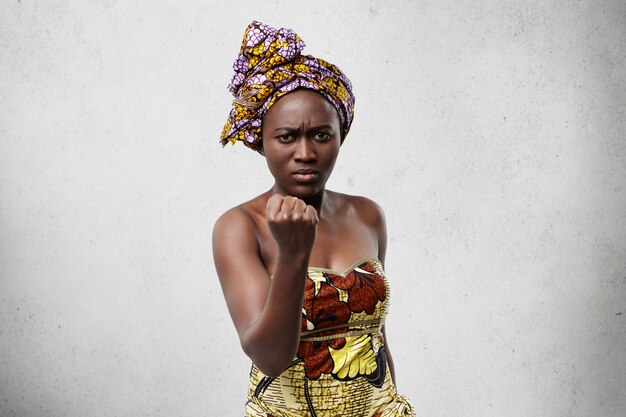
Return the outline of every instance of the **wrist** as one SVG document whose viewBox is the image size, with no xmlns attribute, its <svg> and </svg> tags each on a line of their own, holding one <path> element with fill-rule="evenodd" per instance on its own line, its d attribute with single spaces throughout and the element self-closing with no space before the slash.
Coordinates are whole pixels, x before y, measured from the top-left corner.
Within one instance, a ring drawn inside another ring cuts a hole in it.
<svg viewBox="0 0 626 417">
<path fill-rule="evenodd" d="M 281 276 L 289 280 L 296 279 L 296 281 L 300 281 L 299 277 L 305 277 L 307 273 L 310 255 L 310 251 L 292 250 L 287 249 L 285 250 L 279 248 L 273 273 L 273 277 Z"/>
<path fill-rule="evenodd" d="M 300 269 L 302 268 L 307 269 L 310 257 L 310 251 L 302 251 L 286 249 L 279 249 L 277 259 L 277 263 L 276 267 L 279 268 L 282 266 L 288 266 L 292 268 Z"/>
</svg>

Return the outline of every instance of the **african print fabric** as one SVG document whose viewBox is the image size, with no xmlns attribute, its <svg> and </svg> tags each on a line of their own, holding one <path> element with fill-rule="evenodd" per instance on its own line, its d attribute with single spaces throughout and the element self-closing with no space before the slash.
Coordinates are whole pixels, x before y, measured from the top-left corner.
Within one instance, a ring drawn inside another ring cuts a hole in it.
<svg viewBox="0 0 626 417">
<path fill-rule="evenodd" d="M 387 366 L 382 330 L 389 305 L 389 288 L 379 261 L 371 259 L 356 263 L 343 274 L 320 268 L 309 268 L 305 291 L 302 316 L 301 338 L 297 354 L 289 367 L 276 378 L 265 377 L 253 364 L 250 376 L 250 382 L 246 407 L 247 417 L 293 417 L 298 416 L 337 417 L 394 417 L 415 415 L 409 402 L 397 393 Z"/>
<path fill-rule="evenodd" d="M 301 38 L 289 28 L 276 29 L 262 23 L 254 21 L 246 29 L 240 52 L 233 66 L 235 72 L 228 89 L 235 98 L 227 121 L 221 134 L 220 141 L 223 146 L 230 142 L 242 141 L 248 147 L 260 152 L 262 148 L 262 118 L 270 107 L 282 96 L 298 88 L 305 88 L 319 92 L 335 107 L 339 115 L 342 131 L 342 139 L 347 134 L 353 119 L 354 98 L 350 81 L 338 67 L 330 63 L 312 56 L 300 54 L 305 45 Z"/>
</svg>

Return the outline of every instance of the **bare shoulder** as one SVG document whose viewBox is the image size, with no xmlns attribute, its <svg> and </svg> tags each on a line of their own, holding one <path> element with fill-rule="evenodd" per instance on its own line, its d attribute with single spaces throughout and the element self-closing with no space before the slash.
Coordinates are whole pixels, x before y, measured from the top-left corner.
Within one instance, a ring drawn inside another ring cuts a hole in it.
<svg viewBox="0 0 626 417">
<path fill-rule="evenodd" d="M 213 252 L 219 276 L 220 265 L 231 263 L 229 262 L 239 259 L 243 256 L 258 257 L 259 249 L 258 233 L 259 229 L 259 219 L 265 216 L 262 207 L 264 207 L 264 199 L 262 195 L 243 203 L 228 210 L 224 213 L 216 220 L 213 231 Z"/>
<path fill-rule="evenodd" d="M 384 211 L 377 203 L 367 197 L 350 195 L 337 193 L 332 193 L 341 208 L 340 211 L 345 214 L 343 218 L 352 225 L 356 223 L 360 224 L 369 230 L 378 248 L 377 258 L 384 263 L 385 259 L 387 243 L 387 231 Z"/>
<path fill-rule="evenodd" d="M 337 198 L 348 211 L 354 214 L 363 222 L 377 229 L 384 226 L 385 222 L 385 216 L 384 211 L 381 206 L 371 199 L 363 196 L 358 196 L 339 193 L 333 193 Z"/>
<path fill-rule="evenodd" d="M 214 234 L 224 231 L 232 232 L 235 229 L 256 229 L 258 216 L 263 214 L 260 209 L 263 205 L 263 194 L 253 199 L 245 202 L 228 210 L 224 213 L 215 221 Z"/>
<path fill-rule="evenodd" d="M 222 235 L 229 235 L 236 231 L 242 231 L 244 230 L 253 231 L 256 227 L 253 216 L 249 209 L 243 205 L 239 205 L 228 210 L 224 213 L 216 220 L 213 231 L 214 237 L 219 237 Z"/>
</svg>

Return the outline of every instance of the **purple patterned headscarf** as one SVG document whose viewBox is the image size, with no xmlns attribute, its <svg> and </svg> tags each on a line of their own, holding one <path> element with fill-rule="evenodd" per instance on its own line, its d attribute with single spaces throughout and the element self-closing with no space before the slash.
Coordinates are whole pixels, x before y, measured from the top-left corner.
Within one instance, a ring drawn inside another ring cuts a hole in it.
<svg viewBox="0 0 626 417">
<path fill-rule="evenodd" d="M 353 119 L 354 98 L 350 81 L 338 67 L 321 59 L 300 54 L 305 45 L 301 38 L 292 30 L 286 28 L 276 29 L 254 20 L 246 29 L 239 56 L 233 66 L 235 73 L 228 88 L 235 98 L 227 121 L 221 134 L 220 141 L 223 146 L 230 142 L 242 141 L 247 147 L 262 152 L 262 136 L 261 132 L 262 120 L 268 109 L 282 96 L 298 88 L 305 88 L 319 92 L 335 107 L 339 115 L 342 131 L 342 139 L 347 134 Z"/>
</svg>

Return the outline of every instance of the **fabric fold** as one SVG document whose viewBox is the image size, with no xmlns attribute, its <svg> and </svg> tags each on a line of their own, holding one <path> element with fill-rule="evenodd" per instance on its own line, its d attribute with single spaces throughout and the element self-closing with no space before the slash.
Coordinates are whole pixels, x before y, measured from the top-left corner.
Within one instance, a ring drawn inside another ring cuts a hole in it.
<svg viewBox="0 0 626 417">
<path fill-rule="evenodd" d="M 262 152 L 262 120 L 268 109 L 282 96 L 299 88 L 311 89 L 321 94 L 334 106 L 338 113 L 342 131 L 342 141 L 349 130 L 353 119 L 354 98 L 350 81 L 340 69 L 331 63 L 315 57 L 301 54 L 305 45 L 301 38 L 292 30 L 287 28 L 276 29 L 260 22 L 254 21 L 246 28 L 239 55 L 233 65 L 234 74 L 228 88 L 234 97 L 230 113 L 220 136 L 220 143 L 224 146 L 228 143 L 242 142 L 251 149 Z"/>
</svg>

